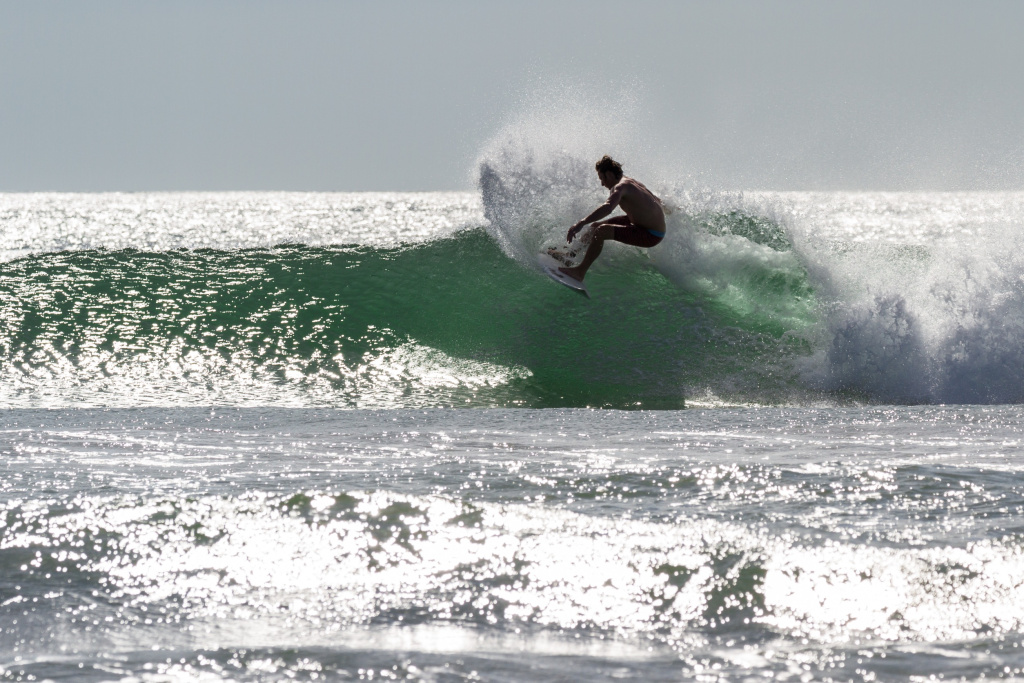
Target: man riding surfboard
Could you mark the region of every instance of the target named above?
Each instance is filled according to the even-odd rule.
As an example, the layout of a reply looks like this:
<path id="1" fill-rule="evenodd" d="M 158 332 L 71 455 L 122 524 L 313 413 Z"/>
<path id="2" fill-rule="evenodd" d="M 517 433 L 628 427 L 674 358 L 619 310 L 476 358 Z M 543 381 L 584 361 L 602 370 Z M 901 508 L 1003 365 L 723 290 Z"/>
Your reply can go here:
<path id="1" fill-rule="evenodd" d="M 558 268 L 566 276 L 582 282 L 588 269 L 601 253 L 604 241 L 609 239 L 638 247 L 650 248 L 661 242 L 665 235 L 666 228 L 665 215 L 661 200 L 637 180 L 624 176 L 621 165 L 606 154 L 595 166 L 601 184 L 610 190 L 609 198 L 588 216 L 571 227 L 567 234 L 567 242 L 571 242 L 577 233 L 590 223 L 595 225 L 583 259 L 577 266 Z M 618 206 L 626 213 L 607 220 L 600 220 L 610 214 Z"/>

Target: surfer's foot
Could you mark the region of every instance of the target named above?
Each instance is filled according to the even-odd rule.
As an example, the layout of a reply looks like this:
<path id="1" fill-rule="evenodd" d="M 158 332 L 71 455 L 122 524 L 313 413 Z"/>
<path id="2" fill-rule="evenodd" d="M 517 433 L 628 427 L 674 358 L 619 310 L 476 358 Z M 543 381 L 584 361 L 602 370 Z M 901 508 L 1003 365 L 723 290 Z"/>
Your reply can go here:
<path id="1" fill-rule="evenodd" d="M 557 270 L 563 274 L 582 283 L 585 272 L 581 273 L 579 268 L 562 267 Z"/>

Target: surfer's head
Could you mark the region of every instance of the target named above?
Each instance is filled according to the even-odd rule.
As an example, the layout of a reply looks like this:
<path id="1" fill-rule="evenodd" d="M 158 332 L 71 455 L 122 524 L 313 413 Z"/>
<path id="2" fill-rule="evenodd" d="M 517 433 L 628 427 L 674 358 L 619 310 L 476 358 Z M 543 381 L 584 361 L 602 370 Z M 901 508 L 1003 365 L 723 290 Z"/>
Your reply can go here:
<path id="1" fill-rule="evenodd" d="M 622 166 L 609 156 L 605 155 L 594 165 L 603 186 L 610 188 L 615 186 L 623 176 Z"/>

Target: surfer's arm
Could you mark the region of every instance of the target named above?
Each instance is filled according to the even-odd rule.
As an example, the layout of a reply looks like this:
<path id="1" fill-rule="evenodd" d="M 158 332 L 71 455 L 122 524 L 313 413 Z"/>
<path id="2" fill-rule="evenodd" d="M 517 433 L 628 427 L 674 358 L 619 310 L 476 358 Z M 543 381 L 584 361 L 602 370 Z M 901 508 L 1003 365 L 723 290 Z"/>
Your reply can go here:
<path id="1" fill-rule="evenodd" d="M 571 241 L 577 232 L 587 225 L 606 217 L 611 214 L 618 205 L 622 194 L 621 190 L 617 187 L 609 196 L 605 202 L 584 219 L 578 222 L 571 227 L 567 234 L 567 241 Z"/>

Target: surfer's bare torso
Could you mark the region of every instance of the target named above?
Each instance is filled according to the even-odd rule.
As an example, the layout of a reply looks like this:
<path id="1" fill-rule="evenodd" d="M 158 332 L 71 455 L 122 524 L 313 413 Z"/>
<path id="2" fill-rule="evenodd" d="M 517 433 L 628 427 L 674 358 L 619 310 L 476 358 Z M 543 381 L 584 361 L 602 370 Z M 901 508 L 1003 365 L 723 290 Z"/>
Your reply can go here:
<path id="1" fill-rule="evenodd" d="M 612 189 L 607 203 L 616 202 L 630 220 L 632 224 L 645 229 L 664 232 L 666 224 L 663 206 L 660 199 L 641 183 L 633 178 L 623 177 Z"/>

